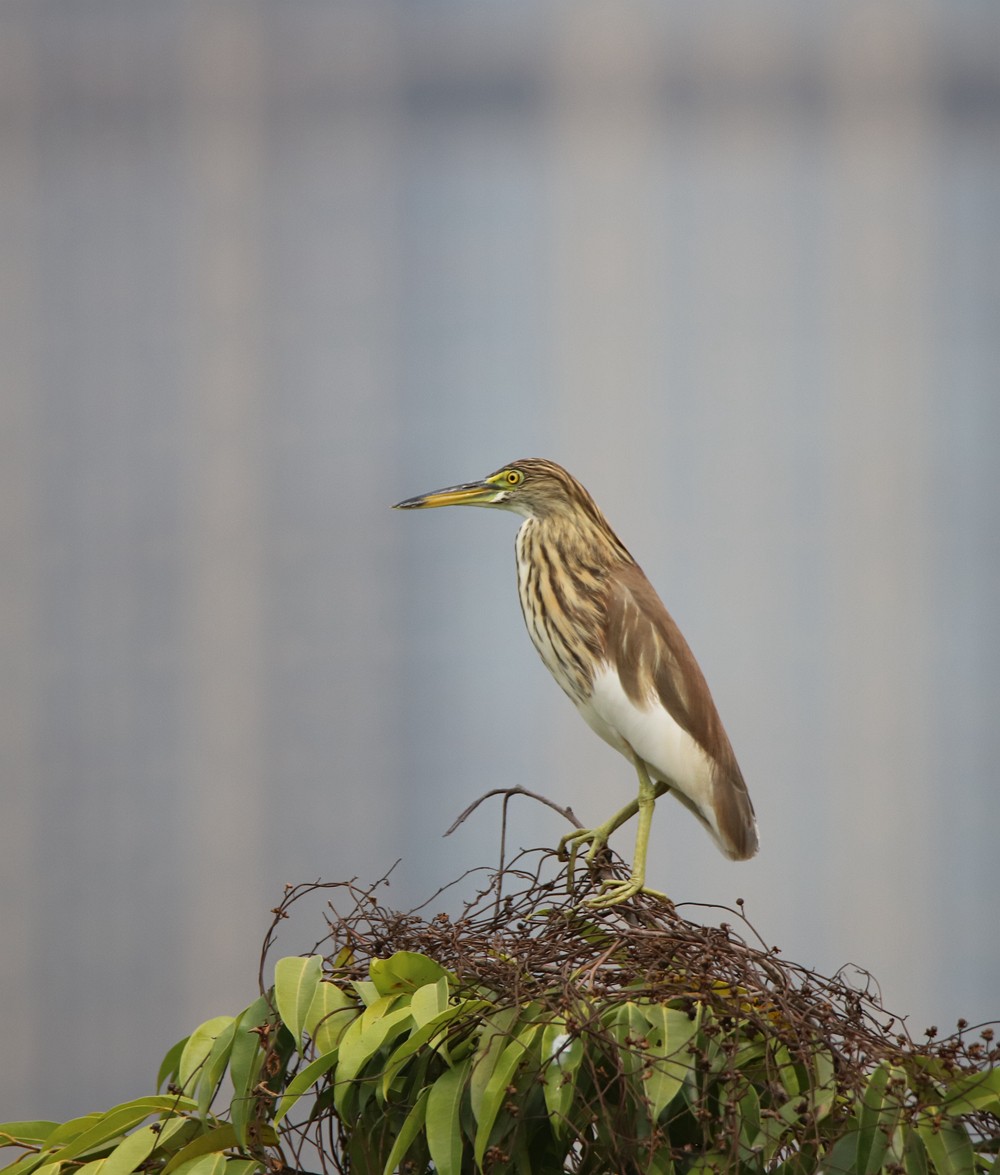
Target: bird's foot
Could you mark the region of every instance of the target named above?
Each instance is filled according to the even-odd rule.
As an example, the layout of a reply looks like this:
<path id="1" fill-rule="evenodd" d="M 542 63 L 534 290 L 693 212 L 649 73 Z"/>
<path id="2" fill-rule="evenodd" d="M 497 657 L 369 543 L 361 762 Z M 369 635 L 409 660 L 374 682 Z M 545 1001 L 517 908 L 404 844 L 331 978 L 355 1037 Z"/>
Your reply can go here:
<path id="1" fill-rule="evenodd" d="M 558 847 L 558 857 L 568 861 L 567 873 L 569 890 L 574 888 L 576 859 L 583 845 L 589 842 L 590 847 L 586 854 L 585 859 L 588 869 L 593 869 L 599 857 L 606 848 L 610 830 L 603 827 L 592 829 L 579 829 L 562 837 Z"/>
<path id="2" fill-rule="evenodd" d="M 627 879 L 608 879 L 602 882 L 598 893 L 585 901 L 586 906 L 596 909 L 608 909 L 642 893 L 672 905 L 668 896 L 644 885 L 642 877 L 634 875 Z"/>

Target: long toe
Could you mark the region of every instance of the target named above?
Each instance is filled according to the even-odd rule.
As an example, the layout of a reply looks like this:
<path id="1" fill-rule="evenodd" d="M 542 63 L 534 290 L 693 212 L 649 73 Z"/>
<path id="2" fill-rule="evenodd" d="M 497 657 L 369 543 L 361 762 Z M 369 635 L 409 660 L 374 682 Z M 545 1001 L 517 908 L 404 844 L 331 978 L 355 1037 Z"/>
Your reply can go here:
<path id="1" fill-rule="evenodd" d="M 602 882 L 598 893 L 586 899 L 586 905 L 596 909 L 607 909 L 626 901 L 639 894 L 647 895 L 665 903 L 672 905 L 671 901 L 667 895 L 643 885 L 641 879 L 633 878 L 622 880 L 610 879 Z"/>
<path id="2" fill-rule="evenodd" d="M 559 840 L 558 855 L 561 859 L 574 859 L 584 844 L 589 842 L 591 846 L 587 854 L 588 862 L 606 845 L 606 837 L 602 836 L 599 829 L 579 829 L 564 836 Z"/>
<path id="3" fill-rule="evenodd" d="M 568 862 L 567 871 L 567 885 L 570 892 L 575 887 L 575 869 L 577 856 L 584 843 L 591 842 L 591 847 L 586 856 L 586 860 L 589 869 L 596 850 L 604 847 L 605 840 L 601 840 L 598 830 L 586 829 L 579 829 L 562 837 L 558 847 L 558 858 Z"/>

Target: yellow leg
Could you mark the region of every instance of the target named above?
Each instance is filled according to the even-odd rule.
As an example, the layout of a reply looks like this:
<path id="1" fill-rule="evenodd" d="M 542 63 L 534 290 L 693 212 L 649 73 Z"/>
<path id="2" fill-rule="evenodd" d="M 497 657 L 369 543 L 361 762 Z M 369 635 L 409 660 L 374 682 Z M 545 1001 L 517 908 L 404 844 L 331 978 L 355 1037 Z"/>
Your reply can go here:
<path id="1" fill-rule="evenodd" d="M 601 883 L 600 892 L 586 901 L 589 906 L 604 909 L 615 905 L 641 892 L 668 901 L 666 895 L 644 886 L 647 854 L 651 822 L 657 796 L 668 790 L 666 785 L 652 783 L 643 763 L 636 758 L 635 764 L 639 778 L 639 793 L 637 799 L 609 822 L 611 831 L 637 810 L 639 817 L 631 876 L 625 880 L 607 880 Z M 602 833 L 607 826 L 601 826 L 595 833 Z M 588 861 L 594 851 L 592 846 Z M 621 819 L 623 813 L 629 813 Z"/>
<path id="2" fill-rule="evenodd" d="M 577 854 L 584 844 L 589 842 L 590 847 L 584 859 L 589 867 L 593 865 L 597 857 L 606 845 L 610 835 L 639 811 L 639 802 L 636 798 L 623 808 L 609 820 L 593 829 L 579 829 L 562 837 L 559 843 L 558 852 L 560 857 L 568 856 L 568 873 L 570 886 L 572 889 Z"/>

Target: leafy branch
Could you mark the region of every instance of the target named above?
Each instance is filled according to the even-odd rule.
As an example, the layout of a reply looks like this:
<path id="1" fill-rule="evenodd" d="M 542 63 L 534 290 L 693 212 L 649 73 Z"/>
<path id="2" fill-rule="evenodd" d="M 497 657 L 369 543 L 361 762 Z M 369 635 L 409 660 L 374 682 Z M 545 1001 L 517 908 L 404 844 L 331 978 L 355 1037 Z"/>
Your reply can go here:
<path id="1" fill-rule="evenodd" d="M 161 1067 L 155 1095 L 65 1123 L 27 1122 L 0 1124 L 0 1146 L 18 1151 L 4 1175 L 243 1175 L 311 1167 L 372 1175 L 406 1172 L 468 1173 L 647 1172 L 658 1175 L 712 1172 L 967 1175 L 994 1170 L 1000 1131 L 1000 1054 L 989 1025 L 913 1042 L 903 1021 L 884 1010 L 872 979 L 858 970 L 828 978 L 783 959 L 763 942 L 738 906 L 720 926 L 705 926 L 652 899 L 637 899 L 623 913 L 584 908 L 552 853 L 535 850 L 492 872 L 458 917 L 394 911 L 380 904 L 376 886 L 316 883 L 288 888 L 265 942 L 261 973 L 274 978 L 241 1014 L 209 1019 L 170 1050 Z M 271 960 L 277 930 L 303 896 L 321 891 L 328 896 L 325 934 L 310 955 Z"/>

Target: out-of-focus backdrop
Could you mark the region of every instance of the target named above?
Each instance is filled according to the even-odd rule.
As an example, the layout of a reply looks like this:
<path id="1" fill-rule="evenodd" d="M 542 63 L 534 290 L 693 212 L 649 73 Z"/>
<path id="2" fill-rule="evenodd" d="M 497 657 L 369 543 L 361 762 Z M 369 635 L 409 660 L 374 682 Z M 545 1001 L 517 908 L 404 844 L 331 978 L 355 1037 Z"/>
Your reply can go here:
<path id="1" fill-rule="evenodd" d="M 537 659 L 522 629 L 513 579 L 514 518 L 474 510 L 394 515 L 391 502 L 537 454 L 562 461 L 592 490 L 675 614 L 706 671 L 758 806 L 763 850 L 751 864 L 728 864 L 680 807 L 662 802 L 653 827 L 651 882 L 681 901 L 745 901 L 754 923 L 789 956 L 829 972 L 849 961 L 868 967 L 914 1030 L 1000 1016 L 1000 786 L 1000 7 L 982 2 L 543 2 L 8 0 L 0 10 L 0 754 L 0 990 L 3 1002 L 0 1118 L 77 1115 L 150 1089 L 161 1054 L 200 1021 L 253 999 L 260 941 L 286 881 L 377 877 L 402 856 L 385 899 L 406 908 L 470 866 L 497 860 L 497 807 L 482 809 L 449 841 L 439 836 L 468 801 L 488 789 L 523 782 L 596 822 L 633 794 L 632 771 L 585 728 Z M 565 829 L 554 813 L 525 804 L 514 811 L 513 843 L 553 844 Z M 318 912 L 279 939 L 279 954 L 307 948 L 321 931 Z"/>

